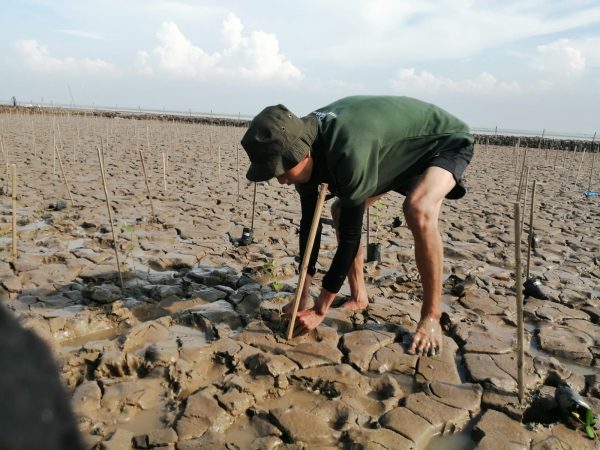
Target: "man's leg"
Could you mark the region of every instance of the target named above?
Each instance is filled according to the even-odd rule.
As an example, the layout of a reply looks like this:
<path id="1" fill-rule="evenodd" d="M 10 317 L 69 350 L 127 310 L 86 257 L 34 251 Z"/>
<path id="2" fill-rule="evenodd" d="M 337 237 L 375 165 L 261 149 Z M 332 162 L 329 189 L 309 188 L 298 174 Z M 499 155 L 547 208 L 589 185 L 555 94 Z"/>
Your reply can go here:
<path id="1" fill-rule="evenodd" d="M 365 253 L 363 245 L 360 245 L 347 276 L 350 288 L 350 299 L 344 303 L 343 307 L 350 310 L 364 310 L 368 305 L 368 294 L 365 283 L 363 270 Z M 339 240 L 338 230 L 340 213 L 340 204 L 338 199 L 332 205 L 331 212 L 337 239 Z M 384 196 L 380 195 L 367 199 L 365 209 L 369 207 L 378 200 Z"/>
<path id="2" fill-rule="evenodd" d="M 438 219 L 444 197 L 450 192 L 455 185 L 454 176 L 448 171 L 439 167 L 429 167 L 413 190 L 408 195 L 404 202 L 403 207 L 406 220 L 414 238 L 416 263 L 421 279 L 423 294 L 423 302 L 420 321 L 410 346 L 409 351 L 420 354 L 435 354 L 442 350 L 441 329 L 439 324 L 443 271 L 443 248 L 438 226 Z"/>

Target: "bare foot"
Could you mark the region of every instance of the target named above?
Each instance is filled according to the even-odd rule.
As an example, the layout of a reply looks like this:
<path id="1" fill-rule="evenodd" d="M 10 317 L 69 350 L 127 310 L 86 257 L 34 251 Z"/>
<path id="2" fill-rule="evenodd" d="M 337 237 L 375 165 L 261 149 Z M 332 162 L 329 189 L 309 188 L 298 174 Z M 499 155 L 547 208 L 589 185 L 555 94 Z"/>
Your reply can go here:
<path id="1" fill-rule="evenodd" d="M 296 318 L 296 322 L 294 328 L 294 336 L 298 336 L 303 335 L 318 327 L 320 323 L 324 320 L 326 315 L 317 312 L 312 308 L 303 311 L 299 311 Z"/>
<path id="2" fill-rule="evenodd" d="M 294 303 L 295 302 L 291 301 L 286 304 L 286 305 L 282 307 L 282 315 L 287 319 L 291 318 L 292 310 L 293 312 Z M 307 310 L 310 302 L 307 299 L 304 303 L 301 301 L 298 307 L 298 313 L 301 311 Z"/>
<path id="3" fill-rule="evenodd" d="M 418 325 L 409 348 L 409 353 L 425 356 L 433 356 L 441 354 L 442 346 L 442 333 L 439 321 L 430 317 L 426 317 L 421 319 Z"/>
<path id="4" fill-rule="evenodd" d="M 369 303 L 368 296 L 366 292 L 356 298 L 352 297 L 347 300 L 342 306 L 345 309 L 352 311 L 361 311 L 367 308 Z"/>

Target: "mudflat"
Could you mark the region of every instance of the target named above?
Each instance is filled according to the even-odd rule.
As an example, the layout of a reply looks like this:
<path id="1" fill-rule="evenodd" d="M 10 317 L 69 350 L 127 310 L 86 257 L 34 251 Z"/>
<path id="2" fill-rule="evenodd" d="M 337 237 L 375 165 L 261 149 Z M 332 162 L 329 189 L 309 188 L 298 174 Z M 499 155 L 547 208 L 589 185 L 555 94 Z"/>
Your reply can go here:
<path id="1" fill-rule="evenodd" d="M 52 350 L 87 447 L 108 449 L 137 448 L 185 449 L 210 448 L 447 448 L 456 444 L 492 449 L 508 442 L 516 448 L 595 448 L 595 443 L 552 416 L 554 388 L 564 379 L 600 411 L 600 223 L 598 198 L 587 197 L 592 155 L 559 150 L 529 149 L 526 157 L 530 170 L 523 232 L 524 261 L 528 233 L 531 181 L 537 180 L 534 222 L 536 249 L 531 253 L 530 276 L 540 278 L 547 300 L 525 298 L 526 343 L 525 374 L 527 405 L 520 406 L 517 399 L 516 315 L 513 212 L 524 149 L 479 144 L 466 175 L 468 194 L 462 200 L 445 202 L 439 224 L 445 248 L 444 347 L 441 355 L 426 358 L 407 354 L 407 346 L 420 314 L 420 284 L 414 260 L 412 237 L 402 218 L 402 196 L 391 192 L 370 212 L 370 240 L 382 245 L 382 261 L 365 265 L 371 304 L 361 313 L 333 308 L 324 324 L 310 334 L 287 342 L 281 309 L 293 296 L 296 282 L 300 207 L 296 191 L 274 181 L 257 184 L 253 216 L 254 185 L 245 179 L 248 160 L 239 143 L 245 127 L 175 121 L 81 115 L 0 113 L 2 145 L 0 224 L 0 299 L 24 325 L 44 339 Z M 314 294 L 335 250 L 335 233 L 326 219 Z M 18 257 L 11 257 L 12 181 L 6 168 L 15 163 L 17 170 Z M 123 286 L 120 280 L 98 157 L 98 148 L 102 150 Z M 244 228 L 254 224 L 252 244 L 238 246 Z M 591 187 L 599 188 L 600 161 L 596 161 Z M 436 436 L 456 433 L 467 441 Z M 140 151 L 144 158 L 148 187 L 141 164 Z M 340 293 L 340 302 L 349 292 L 346 284 Z M 324 218 L 331 218 L 326 204 Z"/>

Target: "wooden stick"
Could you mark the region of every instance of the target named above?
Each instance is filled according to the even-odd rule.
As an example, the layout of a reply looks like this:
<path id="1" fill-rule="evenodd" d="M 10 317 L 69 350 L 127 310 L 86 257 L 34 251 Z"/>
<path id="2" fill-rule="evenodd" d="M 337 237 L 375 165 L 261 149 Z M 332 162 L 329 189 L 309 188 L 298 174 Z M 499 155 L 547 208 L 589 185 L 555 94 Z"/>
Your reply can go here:
<path id="1" fill-rule="evenodd" d="M 593 174 L 597 151 L 594 151 L 591 165 L 589 180 L 588 187 L 588 192 L 591 192 L 592 188 L 592 184 Z"/>
<path id="2" fill-rule="evenodd" d="M 146 171 L 145 166 L 143 153 L 141 149 L 140 148 L 139 153 L 140 159 L 144 177 L 148 198 L 150 202 L 153 220 L 157 220 L 157 218 L 154 207 L 151 194 Z"/>
<path id="3" fill-rule="evenodd" d="M 522 211 L 523 213 L 521 219 L 521 235 L 522 235 L 524 223 L 524 219 L 526 206 L 527 193 L 528 189 L 528 185 L 529 167 L 527 167 L 526 170 L 525 180 L 524 189 L 523 204 Z"/>
<path id="4" fill-rule="evenodd" d="M 367 219 L 366 238 L 366 242 L 367 248 L 368 248 L 370 241 L 370 209 L 368 206 L 367 209 L 366 213 Z"/>
<path id="5" fill-rule="evenodd" d="M 104 169 L 103 154 L 103 149 L 98 148 L 98 154 L 101 172 L 107 207 L 113 240 L 113 245 L 115 253 L 117 265 L 118 272 L 120 281 L 121 290 L 124 294 L 124 285 L 121 270 L 117 245 L 116 235 L 115 234 L 109 197 L 105 175 Z M 103 141 L 101 138 L 101 145 L 103 148 Z"/>
<path id="6" fill-rule="evenodd" d="M 8 184 L 10 176 L 9 169 L 8 152 L 9 151 L 4 149 L 3 140 L 3 136 L 4 135 L 0 134 L 0 148 L 1 148 L 5 158 L 6 178 L 6 188 L 8 191 L 9 184 Z"/>
<path id="7" fill-rule="evenodd" d="M 531 252 L 533 241 L 534 229 L 533 225 L 534 215 L 534 207 L 536 188 L 536 181 L 534 178 L 532 189 L 530 209 L 529 233 L 528 238 L 527 258 L 526 271 L 526 275 L 525 280 L 529 279 L 530 273 L 530 264 Z"/>
<path id="8" fill-rule="evenodd" d="M 521 213 L 520 208 L 520 203 L 514 203 L 514 222 L 515 244 L 515 262 L 516 284 L 517 322 L 517 340 L 518 344 L 517 365 L 517 374 L 518 394 L 520 403 L 523 403 L 524 397 L 524 337 L 523 314 L 523 297 L 521 257 L 521 238 L 520 217 Z"/>
<path id="9" fill-rule="evenodd" d="M 33 118 L 32 120 L 32 148 L 34 155 L 34 157 L 37 157 L 36 143 L 36 139 L 35 130 L 33 127 Z"/>
<path id="10" fill-rule="evenodd" d="M 71 204 L 74 208 L 75 204 L 75 203 L 70 190 L 68 180 L 65 173 L 63 165 L 61 156 L 58 148 L 55 148 L 56 155 L 57 155 L 62 175 L 71 203 Z"/>
<path id="11" fill-rule="evenodd" d="M 517 198 L 516 201 L 519 202 L 520 202 L 521 195 L 522 191 L 523 183 L 525 175 L 526 166 L 523 166 L 521 172 L 517 194 Z"/>
<path id="12" fill-rule="evenodd" d="M 17 251 L 17 221 L 16 217 L 17 213 L 17 183 L 16 168 L 16 164 L 12 164 L 12 252 L 13 262 L 16 262 L 18 254 Z"/>
<path id="13" fill-rule="evenodd" d="M 218 162 L 218 181 L 221 182 L 221 147 L 219 144 L 218 149 L 218 156 L 217 154 Z"/>
<path id="14" fill-rule="evenodd" d="M 149 135 L 149 127 L 147 124 L 147 131 L 146 129 L 147 133 L 146 132 L 147 140 L 147 149 L 149 153 L 151 151 Z"/>
<path id="15" fill-rule="evenodd" d="M 297 312 L 305 281 L 314 242 L 320 219 L 323 206 L 328 188 L 328 184 L 324 183 L 320 185 L 319 193 L 307 242 L 300 269 L 300 273 L 294 301 L 291 319 L 288 328 L 287 339 L 290 340 L 293 336 L 293 334 Z"/>
<path id="16" fill-rule="evenodd" d="M 568 166 L 566 179 L 565 181 L 565 185 L 568 185 L 571 173 L 571 170 L 573 165 L 573 161 L 576 160 L 578 146 L 576 145 L 573 153 L 569 161 L 569 165 Z"/>
<path id="17" fill-rule="evenodd" d="M 526 147 L 524 151 L 524 153 L 521 168 L 522 166 L 522 168 L 527 166 L 527 162 L 529 147 Z"/>
<path id="18" fill-rule="evenodd" d="M 581 169 L 584 159 L 587 149 L 586 147 L 582 152 L 582 154 L 580 162 L 574 184 L 577 185 Z"/>
<path id="19" fill-rule="evenodd" d="M 53 136 L 53 175 L 57 174 L 56 173 L 56 134 L 54 131 Z"/>
<path id="20" fill-rule="evenodd" d="M 557 162 L 559 154 L 559 152 L 560 152 L 558 147 L 557 146 L 556 151 L 553 167 L 553 170 L 556 170 Z"/>
<path id="21" fill-rule="evenodd" d="M 166 166 L 166 156 L 165 152 L 162 152 L 163 166 L 163 179 L 164 189 L 164 193 L 166 193 L 167 189 Z"/>
<path id="22" fill-rule="evenodd" d="M 254 185 L 254 189 L 252 205 L 251 225 L 251 230 L 254 230 L 255 212 L 256 197 L 257 189 L 257 184 L 255 181 Z"/>
<path id="23" fill-rule="evenodd" d="M 239 202 L 240 194 L 240 173 L 239 154 L 239 145 L 236 145 L 236 162 L 237 182 L 237 196 Z"/>

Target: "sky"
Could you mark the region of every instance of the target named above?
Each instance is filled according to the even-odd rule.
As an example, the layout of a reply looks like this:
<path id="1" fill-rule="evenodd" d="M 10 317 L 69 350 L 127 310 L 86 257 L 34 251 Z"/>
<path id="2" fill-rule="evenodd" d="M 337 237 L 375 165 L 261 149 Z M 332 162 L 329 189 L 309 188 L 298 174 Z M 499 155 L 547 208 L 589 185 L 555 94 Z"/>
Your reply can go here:
<path id="1" fill-rule="evenodd" d="M 592 134 L 600 128 L 600 0 L 368 0 L 319 1 L 221 0 L 194 1 L 183 0 L 0 0 L 0 101 L 8 101 L 13 95 L 21 102 L 109 106 L 216 113 L 252 116 L 268 105 L 282 103 L 300 116 L 347 95 L 406 95 L 434 103 L 466 121 L 472 127 L 531 130 Z"/>

